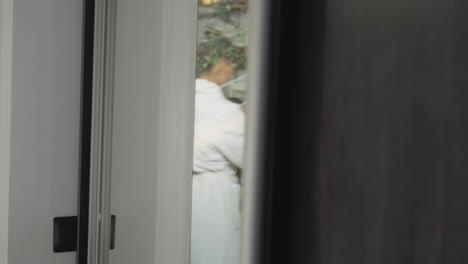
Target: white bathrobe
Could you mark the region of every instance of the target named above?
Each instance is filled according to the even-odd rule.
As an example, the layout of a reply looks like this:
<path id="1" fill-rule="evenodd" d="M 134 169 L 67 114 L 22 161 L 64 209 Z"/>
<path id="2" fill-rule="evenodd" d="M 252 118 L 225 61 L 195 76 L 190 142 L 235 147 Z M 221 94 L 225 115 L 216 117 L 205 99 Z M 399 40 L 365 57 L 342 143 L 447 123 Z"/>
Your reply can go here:
<path id="1" fill-rule="evenodd" d="M 191 264 L 240 264 L 240 184 L 236 174 L 236 168 L 242 168 L 244 141 L 244 113 L 240 105 L 228 101 L 224 96 L 219 86 L 206 80 L 196 80 L 196 104 L 195 127 L 193 179 L 192 214 L 192 233 Z"/>

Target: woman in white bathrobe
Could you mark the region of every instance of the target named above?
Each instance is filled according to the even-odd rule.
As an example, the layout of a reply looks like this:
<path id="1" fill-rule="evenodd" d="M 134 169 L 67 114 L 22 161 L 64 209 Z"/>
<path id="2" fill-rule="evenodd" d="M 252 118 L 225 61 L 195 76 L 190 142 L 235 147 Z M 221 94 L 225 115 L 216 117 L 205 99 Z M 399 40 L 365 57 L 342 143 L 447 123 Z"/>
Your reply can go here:
<path id="1" fill-rule="evenodd" d="M 244 141 L 244 122 L 245 116 L 241 106 L 226 99 L 218 85 L 206 80 L 196 79 L 196 106 L 194 152 L 193 179 L 192 222 L 192 233 L 191 264 L 240 264 L 240 181 L 236 172 L 242 167 Z"/>

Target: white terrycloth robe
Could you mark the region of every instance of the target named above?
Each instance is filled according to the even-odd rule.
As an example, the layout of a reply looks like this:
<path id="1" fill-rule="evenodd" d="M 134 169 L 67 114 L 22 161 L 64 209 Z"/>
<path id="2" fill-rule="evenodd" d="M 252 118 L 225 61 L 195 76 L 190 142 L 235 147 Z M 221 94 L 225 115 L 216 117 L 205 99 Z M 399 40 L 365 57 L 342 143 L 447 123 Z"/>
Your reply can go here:
<path id="1" fill-rule="evenodd" d="M 205 80 L 196 80 L 196 105 L 193 177 L 192 214 L 192 231 L 191 264 L 240 264 L 240 187 L 239 180 L 236 176 L 236 168 L 242 168 L 244 141 L 244 122 L 245 116 L 240 105 L 228 101 L 223 95 L 220 87 L 215 84 Z"/>

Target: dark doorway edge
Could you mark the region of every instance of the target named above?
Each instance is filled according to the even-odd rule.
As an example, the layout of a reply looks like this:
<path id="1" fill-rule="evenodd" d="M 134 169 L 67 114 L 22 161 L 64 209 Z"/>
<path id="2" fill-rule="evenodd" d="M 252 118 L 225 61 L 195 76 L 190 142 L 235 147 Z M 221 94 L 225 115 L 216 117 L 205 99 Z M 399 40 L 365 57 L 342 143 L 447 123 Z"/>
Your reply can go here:
<path id="1" fill-rule="evenodd" d="M 94 40 L 95 8 L 95 0 L 83 0 L 83 36 L 82 59 L 82 82 L 81 105 L 81 116 L 80 157 L 80 169 L 78 209 L 77 263 L 80 264 L 87 264 L 88 252 L 89 206 L 90 182 L 90 160 L 91 138 L 92 104 L 93 76 Z"/>

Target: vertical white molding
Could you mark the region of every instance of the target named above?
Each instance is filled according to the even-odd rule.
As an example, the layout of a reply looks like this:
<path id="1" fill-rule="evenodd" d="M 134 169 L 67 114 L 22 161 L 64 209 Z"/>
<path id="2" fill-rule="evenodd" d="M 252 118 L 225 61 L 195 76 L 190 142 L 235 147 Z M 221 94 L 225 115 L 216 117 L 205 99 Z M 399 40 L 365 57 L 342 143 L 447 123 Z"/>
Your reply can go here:
<path id="1" fill-rule="evenodd" d="M 88 239 L 88 264 L 95 264 L 100 263 L 105 264 L 109 263 L 110 233 L 110 225 L 111 221 L 110 210 L 111 173 L 112 125 L 112 116 L 114 72 L 115 23 L 116 13 L 116 0 L 97 0 L 95 8 L 94 47 L 93 72 L 93 85 L 91 155 L 90 176 L 90 205 Z"/>
<path id="2" fill-rule="evenodd" d="M 0 264 L 8 264 L 8 240 L 9 206 L 9 189 L 10 167 L 10 142 L 11 120 L 11 93 L 12 65 L 12 32 L 13 0 L 0 0 Z"/>

